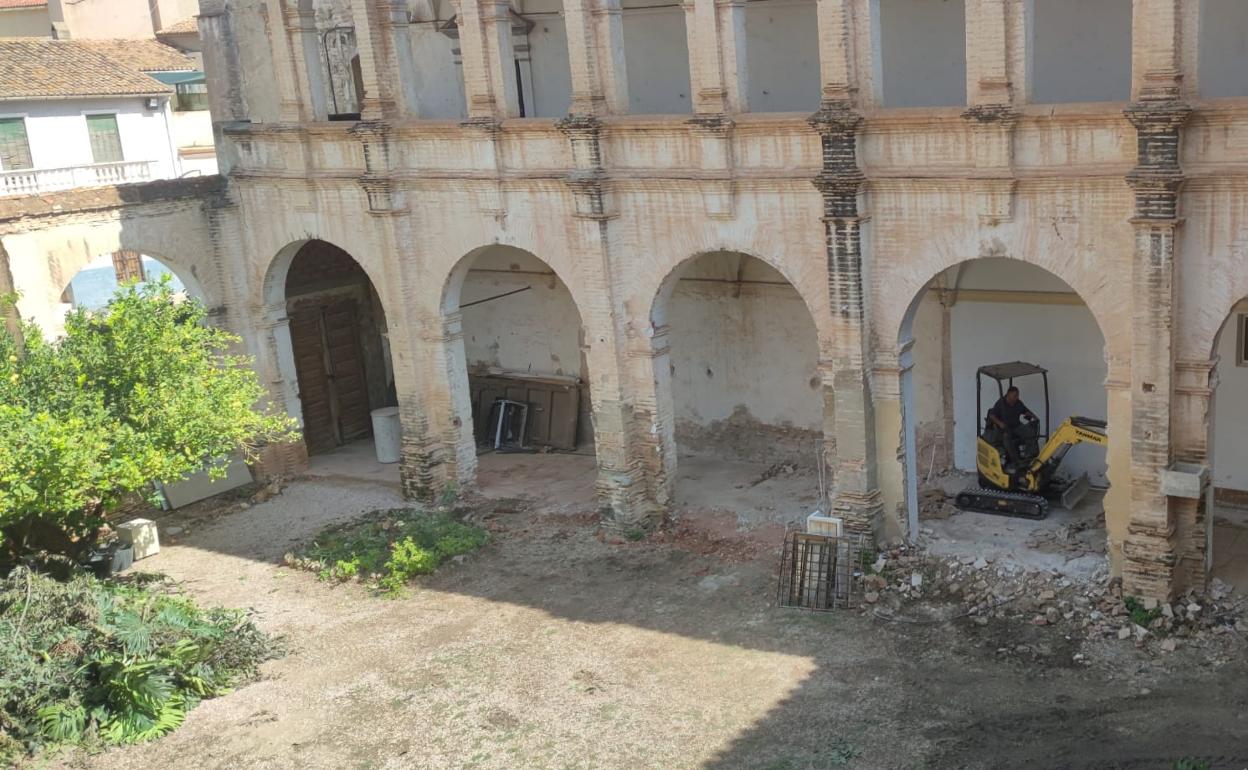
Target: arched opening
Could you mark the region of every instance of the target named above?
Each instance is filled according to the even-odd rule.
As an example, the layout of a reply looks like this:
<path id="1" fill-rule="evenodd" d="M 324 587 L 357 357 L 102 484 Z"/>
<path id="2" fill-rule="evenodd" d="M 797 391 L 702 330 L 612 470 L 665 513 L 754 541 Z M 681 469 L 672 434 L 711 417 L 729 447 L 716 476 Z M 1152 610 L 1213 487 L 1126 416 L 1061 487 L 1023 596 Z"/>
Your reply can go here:
<path id="1" fill-rule="evenodd" d="M 1240 589 L 1248 587 L 1248 434 L 1245 429 L 1248 425 L 1248 297 L 1235 305 L 1217 335 L 1213 351 L 1216 364 L 1216 385 L 1210 410 L 1212 497 L 1213 505 L 1211 555 L 1211 576 Z"/>
<path id="2" fill-rule="evenodd" d="M 174 291 L 204 301 L 205 297 L 197 282 L 189 275 L 185 277 L 157 257 L 131 250 L 119 250 L 114 252 L 98 255 L 78 270 L 65 286 L 61 295 L 62 315 L 74 309 L 96 310 L 104 307 L 123 284 L 136 282 L 141 283 L 160 281 L 167 277 Z M 50 329 L 48 333 L 57 333 L 60 329 Z"/>
<path id="3" fill-rule="evenodd" d="M 1005 258 L 967 260 L 939 273 L 912 301 L 899 332 L 906 509 L 911 531 L 929 535 L 933 552 L 972 556 L 1000 556 L 1038 568 L 1090 574 L 1104 565 L 1107 542 L 1103 499 L 1108 486 L 1108 454 L 1103 444 L 1074 443 L 1056 463 L 1052 482 L 1044 484 L 1036 496 L 1050 498 L 1042 520 L 961 510 L 955 505 L 957 494 L 971 488 L 995 488 L 981 476 L 977 451 L 981 434 L 991 441 L 1009 474 L 1026 471 L 1069 416 L 1107 420 L 1105 341 L 1097 321 L 1078 294 L 1057 276 L 1029 263 Z M 1012 384 L 1020 389 L 1021 402 L 1038 418 L 1035 440 L 1016 443 L 1013 455 L 1000 455 L 1007 444 L 1002 432 L 986 431 L 989 412 Z M 1032 364 L 1046 372 L 1027 374 L 1023 368 L 991 369 L 980 375 L 981 368 L 1013 362 Z"/>
<path id="4" fill-rule="evenodd" d="M 802 296 L 778 269 L 757 258 L 736 252 L 711 252 L 689 259 L 668 276 L 655 300 L 651 316 L 657 342 L 656 387 L 661 415 L 656 422 L 669 432 L 667 473 L 673 484 L 673 511 L 679 515 L 731 510 L 745 526 L 799 521 L 819 504 L 824 400 L 818 367 L 819 345 L 815 322 Z"/>
<path id="5" fill-rule="evenodd" d="M 452 334 L 451 375 L 459 421 L 469 426 L 477 457 L 477 485 L 488 494 L 523 496 L 542 488 L 547 502 L 593 506 L 596 475 L 595 448 L 587 358 L 588 351 L 580 311 L 568 287 L 547 263 L 525 250 L 503 245 L 488 245 L 465 256 L 450 274 L 442 306 L 452 331 L 457 321 L 461 334 Z"/>
<path id="6" fill-rule="evenodd" d="M 387 339 L 385 314 L 377 291 L 363 268 L 347 252 L 323 240 L 310 240 L 298 247 L 289 261 L 284 277 L 273 276 L 271 288 L 280 288 L 280 304 L 275 310 L 286 317 L 304 441 L 309 455 L 328 452 L 372 436 L 372 410 L 398 405 Z M 373 447 L 361 444 L 359 453 L 370 456 Z"/>

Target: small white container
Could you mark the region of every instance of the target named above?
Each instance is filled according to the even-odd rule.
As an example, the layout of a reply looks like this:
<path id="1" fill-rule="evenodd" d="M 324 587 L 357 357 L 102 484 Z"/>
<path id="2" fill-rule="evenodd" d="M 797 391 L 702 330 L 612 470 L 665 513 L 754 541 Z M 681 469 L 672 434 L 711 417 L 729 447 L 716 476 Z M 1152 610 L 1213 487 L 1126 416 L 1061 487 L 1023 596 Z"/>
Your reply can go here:
<path id="1" fill-rule="evenodd" d="M 160 550 L 157 527 L 155 523 L 147 519 L 137 518 L 118 525 L 116 529 L 120 542 L 133 546 L 133 557 L 135 561 L 157 554 Z"/>
<path id="2" fill-rule="evenodd" d="M 400 460 L 401 448 L 401 427 L 398 407 L 385 407 L 377 409 L 371 411 L 377 461 L 384 464 L 395 463 Z"/>

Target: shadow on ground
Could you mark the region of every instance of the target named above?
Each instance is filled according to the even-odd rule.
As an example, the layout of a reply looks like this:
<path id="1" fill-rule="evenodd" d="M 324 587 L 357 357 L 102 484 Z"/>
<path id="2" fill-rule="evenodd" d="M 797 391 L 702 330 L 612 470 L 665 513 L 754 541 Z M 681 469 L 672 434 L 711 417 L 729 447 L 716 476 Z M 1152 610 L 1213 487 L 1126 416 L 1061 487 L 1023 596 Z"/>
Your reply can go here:
<path id="1" fill-rule="evenodd" d="M 674 768 L 802 770 L 809 768 L 1169 768 L 1184 757 L 1216 757 L 1213 768 L 1248 767 L 1248 668 L 1243 657 L 1215 669 L 1193 648 L 1155 659 L 1125 643 L 1069 640 L 1051 661 L 1027 665 L 998 656 L 998 647 L 1058 632 L 1043 628 L 885 622 L 856 612 L 808 613 L 775 608 L 776 536 L 723 535 L 612 545 L 595 537 L 592 490 L 583 505 L 479 500 L 475 509 L 496 536 L 482 553 L 429 579 L 412 597 L 397 601 L 374 599 L 357 586 L 328 586 L 278 566 L 282 555 L 329 523 L 402 502 L 392 485 L 336 477 L 298 481 L 272 500 L 197 525 L 144 567 L 169 573 L 205 601 L 258 607 L 265 626 L 290 638 L 292 654 L 270 665 L 266 680 L 199 707 L 183 729 L 161 741 L 81 761 L 101 767 L 325 767 Z M 1081 648 L 1096 664 L 1077 667 L 1068 656 Z"/>

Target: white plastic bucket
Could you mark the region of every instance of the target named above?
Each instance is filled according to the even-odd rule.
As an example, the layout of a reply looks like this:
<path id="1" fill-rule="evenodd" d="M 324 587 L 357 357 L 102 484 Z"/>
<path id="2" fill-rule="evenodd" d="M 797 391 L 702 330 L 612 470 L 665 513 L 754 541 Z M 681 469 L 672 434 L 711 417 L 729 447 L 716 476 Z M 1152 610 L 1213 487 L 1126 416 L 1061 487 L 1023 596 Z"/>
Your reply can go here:
<path id="1" fill-rule="evenodd" d="M 375 443 L 376 456 L 379 463 L 397 463 L 400 459 L 401 429 L 398 407 L 385 407 L 372 410 L 371 414 Z"/>

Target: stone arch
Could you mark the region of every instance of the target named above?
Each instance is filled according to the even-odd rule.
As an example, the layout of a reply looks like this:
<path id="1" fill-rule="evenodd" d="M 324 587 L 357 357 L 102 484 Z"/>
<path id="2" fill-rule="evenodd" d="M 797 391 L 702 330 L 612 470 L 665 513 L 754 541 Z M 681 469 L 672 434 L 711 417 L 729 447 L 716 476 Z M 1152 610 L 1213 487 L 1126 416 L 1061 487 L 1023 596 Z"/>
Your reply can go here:
<path id="1" fill-rule="evenodd" d="M 1120 278 L 1110 264 L 1087 264 L 1071 243 L 1056 232 L 1042 228 L 1014 229 L 1002 228 L 989 237 L 979 227 L 967 226 L 935 232 L 929 242 L 930 246 L 912 257 L 873 270 L 872 293 L 874 297 L 873 326 L 877 335 L 876 349 L 892 351 L 899 342 L 891 331 L 902 328 L 914 300 L 934 277 L 952 267 L 972 259 L 1000 258 L 1019 261 L 1041 268 L 1070 286 L 1084 301 L 1105 338 L 1111 370 L 1129 360 L 1129 312 L 1123 308 Z"/>
<path id="2" fill-rule="evenodd" d="M 386 344 L 388 299 L 378 288 L 386 284 L 379 282 L 367 263 L 351 252 L 326 239 L 307 237 L 292 241 L 280 248 L 269 262 L 260 285 L 259 298 L 262 305 L 261 325 L 269 331 L 268 340 L 262 340 L 260 359 L 268 358 L 270 366 L 276 375 L 275 386 L 280 392 L 275 394 L 285 406 L 287 412 L 305 425 L 305 440 L 309 440 L 303 401 L 304 389 L 300 383 L 300 369 L 297 363 L 298 339 L 292 335 L 289 288 L 293 266 L 308 247 L 315 246 L 333 254 L 345 255 L 364 277 L 380 313 L 380 319 L 368 307 L 360 308 L 361 317 L 367 319 L 367 332 L 377 331 L 381 339 L 366 351 L 370 362 L 366 367 L 360 362 L 361 376 L 367 376 L 368 408 L 391 403 L 383 391 L 397 390 L 397 382 L 382 388 L 379 377 L 390 379 Z"/>
<path id="3" fill-rule="evenodd" d="M 822 444 L 830 421 L 824 381 L 829 340 L 814 304 L 794 280 L 788 265 L 773 255 L 763 256 L 736 249 L 708 249 L 685 256 L 667 271 L 648 280 L 649 301 L 644 318 L 649 341 L 653 388 L 652 397 L 644 406 L 651 412 L 651 426 L 646 432 L 663 462 L 653 483 L 655 499 L 664 504 L 673 500 L 678 462 L 678 432 L 687 434 L 679 442 L 693 447 L 704 443 L 689 426 L 711 420 L 707 427 L 713 433 L 721 430 L 728 436 L 747 434 L 730 426 L 757 422 L 757 429 L 748 434 L 771 437 L 777 456 L 789 452 L 798 463 L 820 462 L 811 441 Z M 715 295 L 719 285 L 734 283 L 717 276 L 735 259 L 736 285 L 725 289 L 735 299 L 721 307 L 718 312 L 739 313 L 743 334 L 729 342 L 735 352 L 724 356 L 723 367 L 703 360 L 697 366 L 676 360 L 699 346 L 679 342 L 686 334 L 707 334 L 692 315 L 681 321 L 674 319 L 674 295 L 682 279 L 708 283 L 687 298 L 691 302 L 708 302 L 708 313 L 726 298 Z M 787 345 L 770 345 L 767 371 L 779 373 L 769 401 L 777 406 L 769 412 L 757 408 L 765 404 L 733 381 L 732 370 L 743 361 L 747 369 L 754 354 L 752 344 L 782 339 Z M 743 285 L 750 285 L 753 292 L 791 291 L 796 301 L 788 314 L 760 313 L 739 304 Z M 715 441 L 734 461 L 755 461 L 746 440 L 738 447 L 728 447 L 734 441 Z M 689 398 L 705 363 L 705 405 Z M 717 342 L 701 348 L 701 356 L 721 347 Z M 809 367 L 800 378 L 794 376 L 798 366 Z M 722 407 L 737 399 L 728 416 Z M 792 333 L 772 337 L 782 326 Z M 777 397 L 775 388 L 793 391 Z M 700 270 L 709 274 L 690 277 L 690 272 Z M 759 388 L 766 388 L 760 371 Z"/>
<path id="4" fill-rule="evenodd" d="M 535 422 L 526 430 L 526 440 L 557 449 L 569 449 L 589 441 L 588 405 L 594 397 L 589 350 L 593 347 L 580 294 L 586 289 L 566 280 L 558 265 L 523 247 L 495 242 L 468 250 L 448 268 L 438 296 L 436 326 L 428 336 L 434 350 L 435 368 L 444 374 L 450 409 L 455 475 L 461 482 L 474 483 L 477 475 L 477 441 L 482 435 L 480 420 L 486 417 L 484 401 L 498 384 L 494 379 L 506 379 L 530 393 L 549 388 L 552 414 L 556 398 L 564 409 L 572 401 L 578 409 L 573 438 L 538 421 L 546 416 L 534 414 Z M 507 302 L 514 295 L 524 295 L 536 288 L 537 294 L 516 297 L 520 309 L 512 321 L 517 328 L 504 327 L 505 319 L 464 316 L 469 307 L 490 311 L 492 302 Z M 473 290 L 482 294 L 465 303 L 465 293 L 474 270 L 486 275 Z M 489 281 L 529 283 L 515 289 L 489 289 Z M 489 344 L 476 340 L 476 335 L 494 340 Z M 479 400 L 474 403 L 474 386 Z M 556 318 L 561 306 L 564 314 Z"/>
<path id="5" fill-rule="evenodd" d="M 954 261 L 950 264 L 938 263 L 938 269 L 928 275 L 910 297 L 896 325 L 880 330 L 885 335 L 895 329 L 893 346 L 886 351 L 889 356 L 895 356 L 895 369 L 899 374 L 902 432 L 902 465 L 903 491 L 908 528 L 912 538 L 918 527 L 918 483 L 920 467 L 917 454 L 917 409 L 914 376 L 914 325 L 922 302 L 940 275 L 952 268 L 976 263 L 1011 262 L 1038 268 L 1067 287 L 1085 304 L 1101 336 L 1101 349 L 1108 369 L 1110 365 L 1108 339 L 1104 324 L 1079 290 L 1061 276 L 1034 261 L 1018 259 L 1000 254 L 989 255 Z M 1109 435 L 1110 447 L 1107 453 L 1107 465 L 1114 465 L 1114 449 L 1130 436 L 1114 433 L 1116 422 L 1110 425 Z M 1068 415 L 1055 412 L 1048 416 L 1050 431 Z M 1130 511 L 1125 509 L 1117 512 L 1124 526 Z M 966 372 L 953 370 L 954 379 L 967 376 Z M 1107 391 L 1104 417 L 1109 418 L 1109 403 Z M 973 423 L 976 433 L 981 415 L 974 415 Z M 1000 302 L 1004 304 L 1017 304 L 1003 297 Z M 1017 358 L 1030 360 L 1025 353 L 1020 352 Z M 947 450 L 952 454 L 953 446 Z"/>

